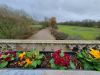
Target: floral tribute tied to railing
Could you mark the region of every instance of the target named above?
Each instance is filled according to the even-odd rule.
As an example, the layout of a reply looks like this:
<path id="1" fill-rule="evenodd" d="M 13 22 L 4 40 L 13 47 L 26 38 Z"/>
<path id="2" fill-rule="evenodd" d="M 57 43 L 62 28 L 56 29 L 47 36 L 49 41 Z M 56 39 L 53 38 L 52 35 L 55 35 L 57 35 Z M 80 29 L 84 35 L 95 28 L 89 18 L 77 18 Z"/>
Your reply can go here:
<path id="1" fill-rule="evenodd" d="M 46 69 L 49 68 L 47 69 L 63 70 L 93 70 L 100 71 L 100 51 L 92 48 L 90 50 L 86 50 L 85 48 L 79 52 L 75 52 L 72 54 L 68 53 L 70 52 L 65 52 L 62 50 L 57 50 L 54 52 L 49 53 L 43 52 L 39 52 L 38 50 L 34 49 L 33 49 L 29 51 L 23 51 L 19 50 L 13 51 L 9 51 L 1 52 L 0 55 L 0 69 L 7 68 L 11 68 L 32 69 L 41 68 L 42 70 L 42 68 Z"/>

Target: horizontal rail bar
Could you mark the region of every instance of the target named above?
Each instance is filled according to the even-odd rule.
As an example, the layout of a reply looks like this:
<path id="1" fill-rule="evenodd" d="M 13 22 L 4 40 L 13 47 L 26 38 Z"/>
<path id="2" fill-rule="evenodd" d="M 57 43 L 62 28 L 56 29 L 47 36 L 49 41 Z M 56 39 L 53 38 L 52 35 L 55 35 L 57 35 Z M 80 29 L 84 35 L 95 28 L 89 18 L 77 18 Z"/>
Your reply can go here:
<path id="1" fill-rule="evenodd" d="M 0 39 L 0 43 L 17 43 L 15 44 L 20 43 L 22 44 L 25 43 L 29 44 L 28 43 L 30 44 L 31 43 L 51 43 L 64 44 L 100 44 L 100 40 L 13 40 L 9 39 L 11 40 L 5 39 Z"/>

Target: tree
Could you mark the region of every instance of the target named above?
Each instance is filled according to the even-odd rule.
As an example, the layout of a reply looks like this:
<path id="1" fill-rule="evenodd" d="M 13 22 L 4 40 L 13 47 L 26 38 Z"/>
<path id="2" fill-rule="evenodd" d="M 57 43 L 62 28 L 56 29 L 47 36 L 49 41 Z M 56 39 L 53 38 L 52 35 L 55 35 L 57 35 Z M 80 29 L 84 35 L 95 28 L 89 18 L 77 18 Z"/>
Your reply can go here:
<path id="1" fill-rule="evenodd" d="M 51 28 L 56 29 L 57 29 L 57 26 L 56 17 L 52 17 L 50 20 L 50 24 L 49 24 Z"/>

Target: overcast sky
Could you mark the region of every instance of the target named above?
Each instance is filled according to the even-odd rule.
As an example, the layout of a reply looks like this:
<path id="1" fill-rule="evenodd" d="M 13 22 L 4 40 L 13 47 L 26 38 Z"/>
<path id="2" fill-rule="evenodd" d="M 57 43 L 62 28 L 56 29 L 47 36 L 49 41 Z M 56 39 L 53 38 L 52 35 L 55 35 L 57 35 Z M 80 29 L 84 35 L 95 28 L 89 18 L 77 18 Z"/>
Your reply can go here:
<path id="1" fill-rule="evenodd" d="M 100 0 L 0 0 L 0 4 L 7 4 L 7 5 L 16 9 L 21 9 L 25 11 L 29 14 L 37 19 L 42 20 L 43 20 L 44 17 L 50 17 L 54 16 L 57 17 L 58 22 L 59 21 L 74 20 L 80 20 L 87 19 L 100 20 Z"/>

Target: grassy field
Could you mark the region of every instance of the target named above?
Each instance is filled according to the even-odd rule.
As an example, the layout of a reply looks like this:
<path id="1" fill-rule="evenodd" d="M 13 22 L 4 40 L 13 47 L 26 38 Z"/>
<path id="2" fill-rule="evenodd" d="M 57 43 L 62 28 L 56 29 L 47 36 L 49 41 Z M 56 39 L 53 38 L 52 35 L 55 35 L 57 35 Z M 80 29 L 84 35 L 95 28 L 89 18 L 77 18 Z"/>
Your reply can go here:
<path id="1" fill-rule="evenodd" d="M 42 28 L 42 25 L 32 25 L 32 27 Z"/>
<path id="2" fill-rule="evenodd" d="M 79 36 L 81 39 L 86 40 L 95 40 L 98 35 L 99 37 L 100 33 L 100 28 L 86 27 L 73 26 L 69 26 L 59 25 L 58 28 L 59 26 L 59 30 L 57 31 L 64 32 L 66 34 L 67 34 L 72 37 Z"/>

